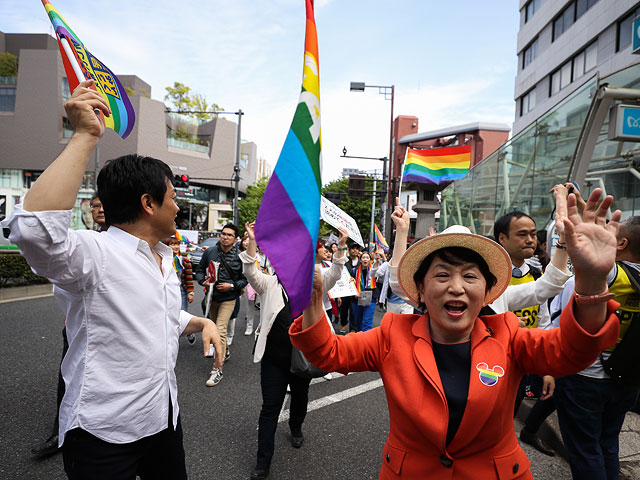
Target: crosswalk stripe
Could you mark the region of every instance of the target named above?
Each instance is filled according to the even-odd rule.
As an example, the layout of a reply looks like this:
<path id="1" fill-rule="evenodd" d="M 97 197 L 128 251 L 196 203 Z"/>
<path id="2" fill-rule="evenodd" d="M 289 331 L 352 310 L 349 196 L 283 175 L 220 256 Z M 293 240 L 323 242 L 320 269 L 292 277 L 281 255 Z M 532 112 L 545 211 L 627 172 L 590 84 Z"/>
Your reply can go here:
<path id="1" fill-rule="evenodd" d="M 381 387 L 383 384 L 382 379 L 378 379 L 345 390 L 340 392 L 311 401 L 308 405 L 307 412 L 322 408 L 377 388 Z M 289 407 L 281 411 L 278 421 L 279 423 L 288 421 L 289 417 Z"/>

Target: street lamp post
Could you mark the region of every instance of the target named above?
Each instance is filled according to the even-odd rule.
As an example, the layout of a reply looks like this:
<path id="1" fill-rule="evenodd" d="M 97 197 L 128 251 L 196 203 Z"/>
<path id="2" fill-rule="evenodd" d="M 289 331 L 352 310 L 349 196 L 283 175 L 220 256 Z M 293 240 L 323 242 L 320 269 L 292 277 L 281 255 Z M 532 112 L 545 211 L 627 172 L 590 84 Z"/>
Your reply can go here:
<path id="1" fill-rule="evenodd" d="M 394 85 L 389 86 L 371 85 L 366 85 L 365 82 L 350 82 L 350 91 L 364 92 L 366 88 L 378 88 L 378 93 L 384 95 L 385 99 L 391 101 L 389 152 L 389 173 L 387 176 L 387 203 L 385 211 L 385 221 L 383 227 L 385 238 L 390 230 L 391 213 L 393 206 L 393 199 L 392 178 L 394 178 L 394 164 L 393 139 L 393 122 L 394 100 L 394 95 L 395 89 Z"/>

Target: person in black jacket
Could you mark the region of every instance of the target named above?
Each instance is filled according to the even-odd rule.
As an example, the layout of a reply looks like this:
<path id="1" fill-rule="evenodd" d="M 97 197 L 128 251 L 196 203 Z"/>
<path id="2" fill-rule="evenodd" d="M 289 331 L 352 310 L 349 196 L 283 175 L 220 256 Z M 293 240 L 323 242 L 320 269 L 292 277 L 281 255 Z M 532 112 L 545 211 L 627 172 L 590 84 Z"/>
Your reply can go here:
<path id="1" fill-rule="evenodd" d="M 248 282 L 242 272 L 242 263 L 239 257 L 239 250 L 236 244 L 239 231 L 236 225 L 229 223 L 223 227 L 219 242 L 205 251 L 196 270 L 196 279 L 199 284 L 207 287 L 211 293 L 207 296 L 208 306 L 208 317 L 216 323 L 219 331 L 225 355 L 226 362 L 230 355 L 227 343 L 227 327 L 238 298 Z M 222 369 L 216 369 L 214 366 L 206 383 L 207 386 L 215 386 L 220 382 L 223 376 Z M 211 284 L 211 271 L 215 271 L 215 283 Z"/>

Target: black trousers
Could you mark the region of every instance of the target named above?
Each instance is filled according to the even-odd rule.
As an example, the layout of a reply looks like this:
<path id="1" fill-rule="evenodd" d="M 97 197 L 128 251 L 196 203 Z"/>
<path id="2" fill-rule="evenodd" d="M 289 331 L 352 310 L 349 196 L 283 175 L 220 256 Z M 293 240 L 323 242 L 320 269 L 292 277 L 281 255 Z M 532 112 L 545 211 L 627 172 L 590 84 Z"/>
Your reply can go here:
<path id="1" fill-rule="evenodd" d="M 70 480 L 135 480 L 137 475 L 143 480 L 152 479 L 187 480 L 181 423 L 179 416 L 175 432 L 172 426 L 154 435 L 127 444 L 115 444 L 104 441 L 79 428 L 67 432 L 63 446 L 63 460 L 65 472 Z"/>
<path id="2" fill-rule="evenodd" d="M 301 435 L 301 428 L 307 412 L 308 394 L 310 379 L 298 376 L 290 372 L 289 368 L 284 368 L 263 358 L 261 365 L 261 386 L 263 402 L 259 418 L 257 464 L 258 468 L 264 469 L 269 467 L 274 453 L 275 437 L 279 415 L 286 396 L 287 384 L 291 389 L 291 396 L 289 422 L 289 426 L 292 434 L 297 436 Z"/>
<path id="3" fill-rule="evenodd" d="M 355 318 L 351 306 L 352 300 L 356 297 L 349 296 L 347 297 L 342 297 L 341 305 L 339 309 L 340 317 L 340 323 L 343 328 L 348 325 L 352 325 L 352 329 L 356 329 L 353 327 Z"/>

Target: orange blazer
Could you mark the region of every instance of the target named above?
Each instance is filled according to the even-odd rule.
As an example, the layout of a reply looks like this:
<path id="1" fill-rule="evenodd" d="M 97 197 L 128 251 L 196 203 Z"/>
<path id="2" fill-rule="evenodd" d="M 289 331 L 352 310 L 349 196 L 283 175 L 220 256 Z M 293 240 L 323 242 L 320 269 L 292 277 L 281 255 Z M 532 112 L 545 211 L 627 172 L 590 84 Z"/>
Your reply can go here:
<path id="1" fill-rule="evenodd" d="M 301 331 L 302 317 L 298 318 L 289 329 L 292 343 L 303 352 L 310 362 L 326 371 L 379 371 L 383 381 L 389 409 L 390 431 L 382 452 L 383 458 L 379 479 L 533 479 L 529 469 L 530 463 L 514 434 L 513 407 L 518 386 L 523 374 L 530 373 L 560 377 L 578 372 L 593 362 L 601 351 L 616 343 L 620 323 L 614 314 L 618 303 L 609 301 L 607 321 L 597 334 L 592 335 L 583 330 L 575 320 L 573 313 L 573 302 L 563 311 L 559 328 L 551 330 L 518 328 L 518 318 L 512 313 L 478 317 L 471 335 L 471 371 L 467 404 L 458 431 L 449 445 L 445 446 L 448 421 L 448 407 L 432 349 L 427 316 L 386 313 L 379 328 L 365 332 L 343 336 L 333 335 L 326 321 L 319 321 L 305 331 Z"/>

